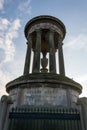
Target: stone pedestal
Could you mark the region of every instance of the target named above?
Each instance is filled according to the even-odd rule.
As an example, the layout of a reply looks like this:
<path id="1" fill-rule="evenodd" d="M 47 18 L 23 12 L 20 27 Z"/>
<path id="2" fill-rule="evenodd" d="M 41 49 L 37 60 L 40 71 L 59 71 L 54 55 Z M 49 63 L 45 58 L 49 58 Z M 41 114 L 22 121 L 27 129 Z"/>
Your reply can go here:
<path id="1" fill-rule="evenodd" d="M 58 106 L 73 107 L 75 106 L 79 95 L 81 92 L 81 86 L 79 84 L 72 80 L 66 77 L 65 77 L 55 74 L 49 73 L 51 74 L 45 73 L 40 73 L 38 74 L 32 74 L 25 76 L 20 77 L 7 85 L 7 90 L 12 98 L 14 102 L 14 104 L 12 105 L 16 106 L 18 104 L 22 105 L 26 105 L 45 106 Z M 19 98 L 17 98 L 17 94 L 18 92 L 19 94 L 18 89 L 21 88 L 21 92 Z M 10 89 L 14 87 L 14 89 Z M 18 101 L 19 103 L 17 103 Z"/>

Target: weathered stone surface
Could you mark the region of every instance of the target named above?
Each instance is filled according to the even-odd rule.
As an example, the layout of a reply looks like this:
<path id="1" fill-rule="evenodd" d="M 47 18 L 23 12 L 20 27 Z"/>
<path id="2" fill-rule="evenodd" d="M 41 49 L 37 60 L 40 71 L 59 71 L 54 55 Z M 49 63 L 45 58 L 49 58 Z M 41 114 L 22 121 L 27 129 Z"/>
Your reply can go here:
<path id="1" fill-rule="evenodd" d="M 87 98 L 85 97 L 81 97 L 83 98 L 79 98 L 78 101 L 78 105 L 82 106 L 81 107 L 81 111 L 83 123 L 85 127 L 85 130 L 87 130 Z"/>
<path id="2" fill-rule="evenodd" d="M 54 85 L 50 83 L 44 83 L 46 84 L 40 83 L 33 83 L 28 84 L 18 85 L 22 92 L 22 95 L 19 95 L 22 97 L 18 97 L 18 88 L 14 88 L 11 92 L 10 90 L 10 96 L 11 96 L 14 103 L 13 106 L 17 105 L 17 102 L 20 102 L 21 105 L 32 105 L 36 106 L 40 105 L 41 107 L 41 105 L 45 106 L 43 105 L 50 106 L 48 105 L 53 106 L 67 106 L 67 107 L 71 105 L 72 107 L 75 106 L 76 103 L 78 98 L 79 93 L 74 90 L 70 89 L 72 88 L 65 89 L 69 86 L 64 85 L 54 84 Z M 19 100 L 21 101 L 18 101 Z"/>
<path id="3" fill-rule="evenodd" d="M 38 88 L 34 88 L 26 89 L 24 95 L 24 104 L 33 105 L 38 106 L 36 105 L 41 105 L 50 106 L 48 105 L 53 106 L 58 106 L 67 105 L 66 90 L 61 89 L 59 88 L 60 89 L 57 88 L 53 89 L 55 88 L 44 87 L 40 87 Z"/>
<path id="4" fill-rule="evenodd" d="M 49 73 L 34 73 L 36 74 L 31 74 L 23 76 L 20 77 L 10 82 L 6 85 L 6 91 L 9 92 L 10 90 L 15 88 L 16 86 L 16 88 L 22 84 L 22 88 L 23 86 L 23 84 L 28 84 L 33 83 L 35 84 L 40 83 L 44 83 L 42 84 L 47 83 L 48 83 L 52 84 L 53 88 L 54 87 L 56 86 L 54 85 L 53 84 L 64 84 L 64 87 L 69 88 L 73 89 L 71 90 L 76 90 L 80 94 L 82 90 L 82 86 L 80 84 L 69 78 L 68 77 L 57 74 Z M 57 87 L 59 87 L 58 85 Z"/>

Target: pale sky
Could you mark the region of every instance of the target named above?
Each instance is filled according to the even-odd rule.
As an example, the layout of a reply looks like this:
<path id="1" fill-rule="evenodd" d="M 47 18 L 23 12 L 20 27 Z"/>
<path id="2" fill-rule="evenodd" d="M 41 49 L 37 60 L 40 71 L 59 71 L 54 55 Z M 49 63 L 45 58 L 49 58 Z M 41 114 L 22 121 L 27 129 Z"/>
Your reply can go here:
<path id="1" fill-rule="evenodd" d="M 22 75 L 24 66 L 24 62 L 26 51 L 26 40 L 24 34 L 24 29 L 25 25 L 30 19 L 39 15 L 50 15 L 58 18 L 65 24 L 67 33 L 66 34 L 65 40 L 63 41 L 64 45 L 63 47 L 64 53 L 65 68 L 66 74 L 69 78 L 71 78 L 79 83 L 83 86 L 83 91 L 81 95 L 82 96 L 86 96 L 87 98 L 87 0 L 0 0 L 0 98 L 4 93 L 5 95 L 5 85 L 10 81 Z"/>

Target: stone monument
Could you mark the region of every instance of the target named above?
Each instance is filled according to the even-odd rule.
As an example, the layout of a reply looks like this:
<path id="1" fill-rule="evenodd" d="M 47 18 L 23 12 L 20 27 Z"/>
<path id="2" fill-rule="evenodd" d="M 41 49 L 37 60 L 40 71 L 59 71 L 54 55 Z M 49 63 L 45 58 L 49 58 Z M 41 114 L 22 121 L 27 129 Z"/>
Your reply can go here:
<path id="1" fill-rule="evenodd" d="M 44 16 L 39 16 L 32 19 L 26 24 L 24 32 L 27 40 L 27 51 L 26 55 L 23 75 L 14 80 L 10 82 L 6 85 L 6 90 L 9 95 L 8 97 L 4 96 L 2 97 L 1 102 L 2 106 L 1 104 L 0 110 L 2 111 L 0 121 L 2 121 L 1 128 L 0 130 L 16 130 L 14 129 L 22 130 L 20 126 L 19 129 L 17 123 L 20 124 L 20 120 L 15 123 L 16 125 L 11 126 L 13 118 L 20 118 L 23 116 L 26 120 L 30 121 L 27 125 L 23 126 L 24 120 L 22 123 L 21 121 L 22 128 L 23 130 L 27 130 L 30 128 L 31 130 L 35 129 L 35 130 L 39 129 L 42 130 L 49 129 L 51 128 L 57 130 L 57 129 L 66 130 L 71 130 L 75 128 L 77 130 L 87 130 L 86 120 L 87 118 L 87 113 L 85 108 L 87 108 L 87 103 L 87 99 L 80 99 L 79 96 L 80 95 L 82 91 L 82 87 L 80 84 L 69 78 L 65 75 L 64 59 L 63 54 L 63 40 L 65 37 L 66 33 L 66 29 L 64 24 L 58 19 L 52 16 L 42 15 Z M 63 123 L 59 122 L 60 120 L 63 121 L 63 117 L 65 119 Z M 5 126 L 3 125 L 3 121 L 5 118 Z M 74 121 L 72 122 L 74 123 L 69 123 L 70 120 Z M 27 111 L 27 116 L 29 117 L 24 116 L 26 115 L 26 111 Z M 23 114 L 19 117 L 20 113 Z M 84 106 L 83 102 L 86 102 Z M 36 126 L 35 123 L 36 120 L 37 124 Z M 7 103 L 4 103 L 4 99 L 5 101 Z M 11 123 L 8 122 L 9 119 Z M 30 125 L 35 124 L 33 126 Z M 52 118 L 52 120 L 49 119 Z M 8 104 L 10 105 L 5 105 Z M 6 117 L 5 115 L 6 112 Z M 79 125 L 78 123 L 79 120 Z M 51 126 L 52 123 L 52 127 Z"/>

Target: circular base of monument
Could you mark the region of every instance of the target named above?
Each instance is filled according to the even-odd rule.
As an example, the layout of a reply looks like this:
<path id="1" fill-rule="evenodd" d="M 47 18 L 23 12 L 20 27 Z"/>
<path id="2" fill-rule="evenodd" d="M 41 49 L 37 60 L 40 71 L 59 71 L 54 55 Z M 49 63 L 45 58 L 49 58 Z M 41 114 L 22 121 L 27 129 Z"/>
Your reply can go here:
<path id="1" fill-rule="evenodd" d="M 55 84 L 63 85 L 65 89 L 66 87 L 66 89 L 69 88 L 73 89 L 77 91 L 78 91 L 79 95 L 82 91 L 82 86 L 80 84 L 69 78 L 68 77 L 57 74 L 51 73 L 36 73 L 32 74 L 26 75 L 21 76 L 18 78 L 10 82 L 6 85 L 6 91 L 9 93 L 10 90 L 15 88 L 19 86 L 20 84 L 22 88 L 23 86 L 23 84 L 27 84 L 26 87 L 28 87 L 28 83 L 29 84 L 33 84 L 32 87 L 40 87 L 38 86 L 36 85 L 42 83 L 45 84 L 51 84 L 50 88 L 51 87 L 55 88 L 56 87 Z M 30 88 L 31 85 L 29 85 Z"/>
<path id="2" fill-rule="evenodd" d="M 18 78 L 14 80 L 6 85 L 6 89 L 9 94 L 12 98 L 14 106 L 15 106 L 20 103 L 20 105 L 24 105 L 37 106 L 39 105 L 40 106 L 74 106 L 76 103 L 80 93 L 81 93 L 82 88 L 80 84 L 77 83 L 71 79 L 67 77 L 61 75 L 50 73 L 35 73 L 33 74 L 25 75 Z"/>

